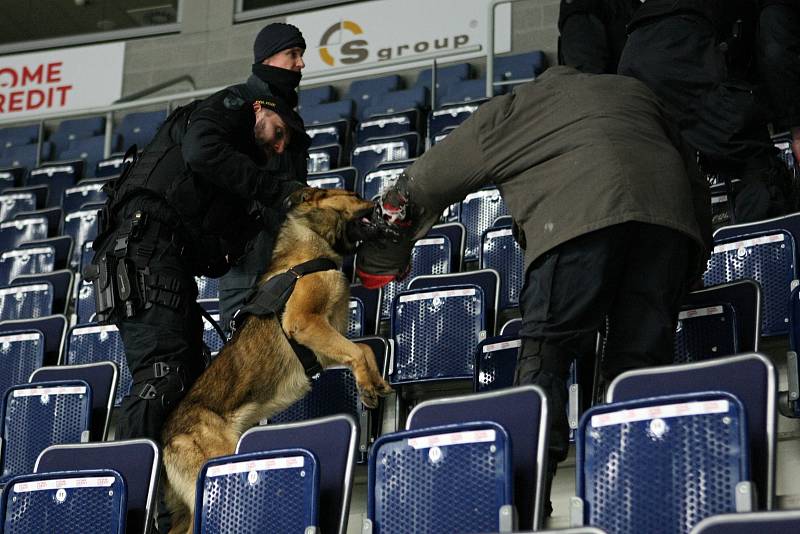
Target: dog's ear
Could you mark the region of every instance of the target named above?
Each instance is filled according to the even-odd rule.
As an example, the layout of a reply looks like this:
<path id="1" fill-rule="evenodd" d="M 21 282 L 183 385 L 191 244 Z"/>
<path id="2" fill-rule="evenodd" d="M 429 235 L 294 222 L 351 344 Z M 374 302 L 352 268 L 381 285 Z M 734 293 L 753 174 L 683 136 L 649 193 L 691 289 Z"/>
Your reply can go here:
<path id="1" fill-rule="evenodd" d="M 296 190 L 289 195 L 288 200 L 288 204 L 291 209 L 302 203 L 308 202 L 314 199 L 315 192 L 318 191 L 314 188 L 309 187 L 305 187 Z"/>

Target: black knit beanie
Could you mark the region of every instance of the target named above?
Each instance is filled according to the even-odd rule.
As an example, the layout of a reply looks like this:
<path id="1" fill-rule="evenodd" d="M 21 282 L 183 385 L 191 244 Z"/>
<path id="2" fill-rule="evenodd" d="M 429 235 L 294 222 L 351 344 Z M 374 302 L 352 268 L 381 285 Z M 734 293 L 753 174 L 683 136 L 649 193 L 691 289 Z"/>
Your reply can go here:
<path id="1" fill-rule="evenodd" d="M 281 51 L 289 48 L 298 47 L 306 50 L 306 43 L 299 29 L 292 25 L 284 23 L 273 23 L 264 27 L 258 34 L 254 43 L 254 63 L 260 63 L 265 59 Z"/>

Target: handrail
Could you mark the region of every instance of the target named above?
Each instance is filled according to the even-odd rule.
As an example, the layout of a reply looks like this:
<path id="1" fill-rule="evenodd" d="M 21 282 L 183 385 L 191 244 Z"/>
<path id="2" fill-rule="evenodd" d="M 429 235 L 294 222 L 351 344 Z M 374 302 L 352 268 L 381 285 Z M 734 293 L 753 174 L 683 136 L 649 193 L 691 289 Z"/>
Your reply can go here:
<path id="1" fill-rule="evenodd" d="M 497 5 L 504 3 L 514 3 L 522 0 L 491 0 L 488 7 L 487 27 L 486 60 L 486 95 L 488 99 L 494 96 L 494 85 L 503 85 L 503 82 L 494 82 L 494 67 L 495 45 L 495 9 Z M 518 80 L 513 83 L 518 83 Z"/>
<path id="2" fill-rule="evenodd" d="M 113 104 L 134 101 L 149 95 L 176 84 L 186 81 L 191 85 L 192 90 L 196 90 L 196 84 L 191 75 L 183 75 L 160 83 L 143 90 L 121 98 L 115 101 Z"/>

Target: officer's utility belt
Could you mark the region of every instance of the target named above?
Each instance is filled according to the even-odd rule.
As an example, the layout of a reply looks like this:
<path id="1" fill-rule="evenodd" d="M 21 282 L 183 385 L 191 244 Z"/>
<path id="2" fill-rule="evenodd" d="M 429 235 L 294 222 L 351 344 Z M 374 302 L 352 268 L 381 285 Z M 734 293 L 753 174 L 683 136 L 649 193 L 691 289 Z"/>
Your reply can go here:
<path id="1" fill-rule="evenodd" d="M 338 270 L 336 263 L 328 258 L 316 258 L 296 266 L 271 278 L 251 293 L 245 301 L 245 305 L 236 312 L 231 322 L 231 326 L 233 331 L 242 326 L 246 318 L 251 315 L 260 316 L 275 316 L 282 331 L 302 365 L 307 376 L 311 377 L 320 373 L 322 368 L 313 352 L 307 347 L 290 338 L 282 328 L 280 320 L 289 298 L 293 292 L 297 281 L 304 276 L 312 273 L 329 270 Z"/>
<path id="2" fill-rule="evenodd" d="M 177 242 L 177 235 L 170 226 L 151 217 L 143 211 L 135 211 L 131 217 L 125 220 L 96 254 L 95 262 L 85 267 L 83 275 L 85 280 L 94 284 L 97 322 L 104 323 L 135 316 L 140 310 L 151 308 L 154 303 L 174 309 L 180 308 L 184 303 L 188 293 L 184 283 L 176 277 L 150 273 L 149 264 L 160 242 L 171 241 L 180 253 L 181 247 Z"/>

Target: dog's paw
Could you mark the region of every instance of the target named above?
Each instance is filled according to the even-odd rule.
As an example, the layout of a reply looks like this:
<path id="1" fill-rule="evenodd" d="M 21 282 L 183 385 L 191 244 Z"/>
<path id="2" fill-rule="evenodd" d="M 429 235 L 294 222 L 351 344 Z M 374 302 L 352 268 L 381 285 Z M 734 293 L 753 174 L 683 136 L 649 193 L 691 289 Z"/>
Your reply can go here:
<path id="1" fill-rule="evenodd" d="M 381 379 L 379 383 L 370 385 L 365 387 L 359 387 L 359 393 L 363 404 L 368 408 L 373 409 L 378 407 L 380 397 L 385 396 L 393 391 L 390 385 L 386 381 Z"/>

